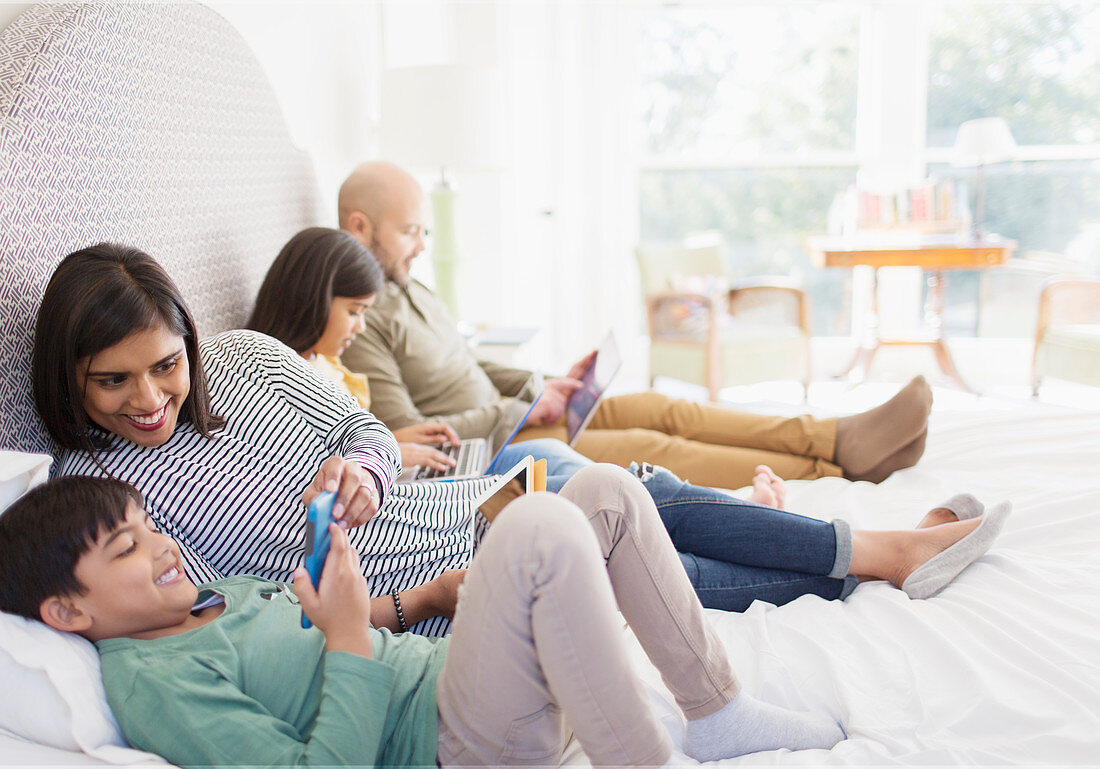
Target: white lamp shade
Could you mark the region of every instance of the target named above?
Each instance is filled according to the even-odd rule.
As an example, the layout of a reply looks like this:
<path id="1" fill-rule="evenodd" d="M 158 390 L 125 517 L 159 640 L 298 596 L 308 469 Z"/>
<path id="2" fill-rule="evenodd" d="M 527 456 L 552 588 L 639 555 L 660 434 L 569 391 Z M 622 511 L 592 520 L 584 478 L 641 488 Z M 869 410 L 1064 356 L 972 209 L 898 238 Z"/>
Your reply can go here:
<path id="1" fill-rule="evenodd" d="M 388 160 L 415 168 L 485 170 L 498 169 L 503 163 L 503 80 L 498 69 L 486 67 L 443 65 L 395 68 L 382 72 L 380 142 L 382 155 Z"/>
<path id="2" fill-rule="evenodd" d="M 1006 122 L 1001 118 L 992 117 L 972 120 L 964 122 L 959 127 L 954 147 L 957 165 L 977 165 L 996 162 L 1010 158 L 1016 147 L 1016 143 Z"/>

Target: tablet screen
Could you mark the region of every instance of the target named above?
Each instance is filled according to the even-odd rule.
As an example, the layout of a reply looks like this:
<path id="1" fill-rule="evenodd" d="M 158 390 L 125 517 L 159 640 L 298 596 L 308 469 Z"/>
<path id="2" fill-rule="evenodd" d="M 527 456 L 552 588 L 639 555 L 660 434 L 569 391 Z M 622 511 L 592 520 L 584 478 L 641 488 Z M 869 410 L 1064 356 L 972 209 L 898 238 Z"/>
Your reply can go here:
<path id="1" fill-rule="evenodd" d="M 485 518 L 491 522 L 508 503 L 525 493 L 535 490 L 534 461 L 532 456 L 526 456 L 498 477 L 490 487 L 483 492 L 474 502 L 474 509 L 482 513 Z"/>
<path id="2" fill-rule="evenodd" d="M 566 407 L 566 423 L 568 434 L 568 442 L 572 445 L 582 430 L 586 427 L 600 400 L 620 366 L 622 361 L 613 332 L 609 332 L 605 338 L 592 362 L 581 378 L 582 386 L 571 394 Z"/>

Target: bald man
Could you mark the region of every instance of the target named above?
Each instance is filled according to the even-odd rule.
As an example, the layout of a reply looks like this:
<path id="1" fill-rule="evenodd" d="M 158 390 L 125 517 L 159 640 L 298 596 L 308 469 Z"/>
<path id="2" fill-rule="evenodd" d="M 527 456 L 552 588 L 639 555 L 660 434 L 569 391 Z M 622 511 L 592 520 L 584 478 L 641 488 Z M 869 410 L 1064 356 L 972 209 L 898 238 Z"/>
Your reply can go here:
<path id="1" fill-rule="evenodd" d="M 447 423 L 462 437 L 485 437 L 531 373 L 478 360 L 459 332 L 444 303 L 421 283 L 408 277 L 412 262 L 422 251 L 430 214 L 423 190 L 412 176 L 394 164 L 380 161 L 360 164 L 346 180 L 339 191 L 339 224 L 375 254 L 389 281 L 365 317 L 366 328 L 343 355 L 344 365 L 369 377 L 372 412 L 393 430 L 431 420 Z M 896 470 L 916 464 L 923 452 L 932 397 L 928 384 L 918 376 L 888 402 L 870 411 L 839 419 L 791 418 L 760 415 L 669 398 L 652 392 L 612 397 L 603 401 L 574 448 L 594 461 L 625 465 L 636 460 L 658 464 L 698 484 L 736 489 L 751 483 L 757 465 L 769 464 L 780 477 L 803 479 L 834 476 L 879 482 Z M 547 437 L 565 439 L 564 406 L 589 361 L 588 357 L 574 365 L 567 377 L 546 380 L 544 393 L 516 440 Z"/>

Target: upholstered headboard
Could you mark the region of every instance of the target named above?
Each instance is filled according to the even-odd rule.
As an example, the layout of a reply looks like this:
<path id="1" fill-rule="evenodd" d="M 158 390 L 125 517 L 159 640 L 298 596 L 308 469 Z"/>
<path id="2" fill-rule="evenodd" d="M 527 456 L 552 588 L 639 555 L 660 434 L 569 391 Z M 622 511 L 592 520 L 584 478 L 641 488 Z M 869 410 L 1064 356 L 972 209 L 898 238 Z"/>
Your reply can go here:
<path id="1" fill-rule="evenodd" d="M 247 44 L 221 16 L 203 6 L 192 4 L 65 4 L 36 6 L 18 17 L 0 37 L 0 448 L 48 452 L 49 444 L 30 399 L 29 364 L 34 320 L 44 286 L 57 263 L 68 252 L 105 239 L 134 244 L 160 260 L 182 288 L 204 336 L 241 325 L 267 266 L 285 241 L 297 230 L 322 220 L 311 160 L 292 143 L 270 84 Z"/>

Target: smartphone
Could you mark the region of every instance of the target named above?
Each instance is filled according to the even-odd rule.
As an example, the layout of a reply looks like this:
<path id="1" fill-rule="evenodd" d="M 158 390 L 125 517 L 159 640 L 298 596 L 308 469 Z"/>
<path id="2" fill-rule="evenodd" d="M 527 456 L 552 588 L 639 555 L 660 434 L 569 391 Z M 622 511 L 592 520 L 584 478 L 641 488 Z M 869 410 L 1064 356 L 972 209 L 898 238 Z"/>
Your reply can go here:
<path id="1" fill-rule="evenodd" d="M 333 520 L 332 511 L 336 498 L 336 492 L 322 492 L 315 497 L 309 506 L 304 537 L 305 559 L 305 566 L 311 578 L 314 588 L 318 588 L 322 572 L 331 544 L 329 525 Z M 309 628 L 313 625 L 303 611 L 301 619 L 302 628 Z"/>

